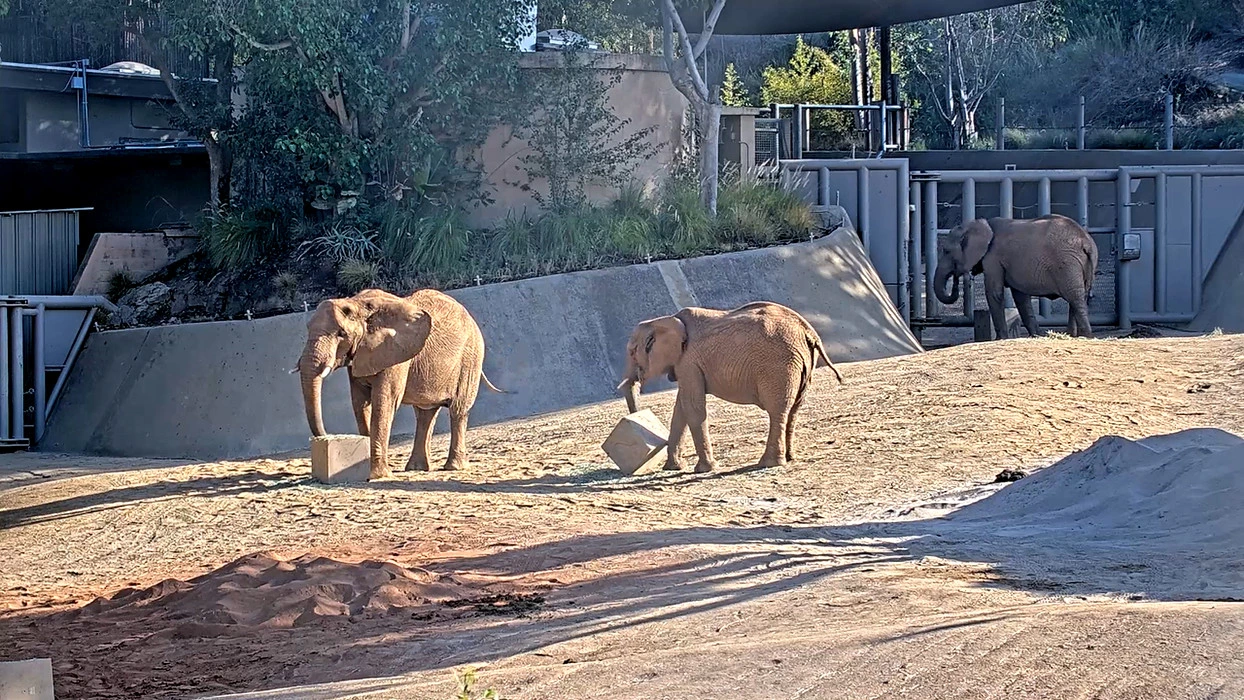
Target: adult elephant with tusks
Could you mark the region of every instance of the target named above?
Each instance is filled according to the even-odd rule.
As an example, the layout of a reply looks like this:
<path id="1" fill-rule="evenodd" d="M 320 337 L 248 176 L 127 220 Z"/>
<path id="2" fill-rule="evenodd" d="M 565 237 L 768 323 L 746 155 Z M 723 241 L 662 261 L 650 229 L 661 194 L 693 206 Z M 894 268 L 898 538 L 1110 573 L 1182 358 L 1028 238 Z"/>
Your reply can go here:
<path id="1" fill-rule="evenodd" d="M 1010 289 L 1022 321 L 1030 336 L 1037 336 L 1038 330 L 1031 304 L 1032 297 L 1064 298 L 1069 306 L 1068 334 L 1092 338 L 1088 312 L 1088 302 L 1098 261 L 1098 249 L 1090 234 L 1074 220 L 1060 215 L 1048 215 L 1033 219 L 975 219 L 953 229 L 940 243 L 934 281 L 935 296 L 945 305 L 958 302 L 961 275 L 984 274 L 987 301 L 997 340 L 1006 338 L 1004 295 L 1006 287 Z M 948 292 L 947 285 L 953 278 L 953 286 Z"/>
<path id="2" fill-rule="evenodd" d="M 300 374 L 307 421 L 313 436 L 326 436 L 322 415 L 322 382 L 333 370 L 348 367 L 352 406 L 359 433 L 370 437 L 370 478 L 384 478 L 390 473 L 386 454 L 395 413 L 402 404 L 414 406 L 417 419 L 415 440 L 406 470 L 430 470 L 428 444 L 436 416 L 441 407 L 450 409 L 451 441 L 445 470 L 465 467 L 468 454 L 465 436 L 469 412 L 477 397 L 481 379 L 489 389 L 502 394 L 483 374 L 484 342 L 477 324 L 466 309 L 452 297 L 435 290 L 420 290 L 404 298 L 376 289 L 369 289 L 349 298 L 324 300 L 308 322 L 308 338 L 295 371 Z"/>

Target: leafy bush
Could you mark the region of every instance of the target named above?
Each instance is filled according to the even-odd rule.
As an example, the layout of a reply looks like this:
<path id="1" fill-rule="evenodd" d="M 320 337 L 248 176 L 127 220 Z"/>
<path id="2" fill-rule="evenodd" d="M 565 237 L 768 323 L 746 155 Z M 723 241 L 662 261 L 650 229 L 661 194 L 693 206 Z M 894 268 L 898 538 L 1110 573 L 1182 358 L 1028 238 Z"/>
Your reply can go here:
<path id="1" fill-rule="evenodd" d="M 203 224 L 199 227 L 201 239 L 209 259 L 215 268 L 225 270 L 240 270 L 251 268 L 270 255 L 281 250 L 283 241 L 274 216 L 271 212 L 260 211 L 238 210 L 224 206 L 217 208 L 209 208 L 205 214 Z"/>
<path id="2" fill-rule="evenodd" d="M 127 268 L 113 272 L 109 275 L 107 281 L 105 294 L 108 299 L 115 302 L 137 286 L 137 281 Z"/>
<path id="3" fill-rule="evenodd" d="M 338 264 L 351 260 L 373 260 L 381 256 L 381 250 L 376 244 L 374 234 L 361 230 L 357 226 L 336 221 L 326 227 L 318 234 L 300 244 L 296 257 L 302 259 L 312 255 L 325 257 Z"/>
<path id="4" fill-rule="evenodd" d="M 373 261 L 352 260 L 346 260 L 338 267 L 337 274 L 338 285 L 349 294 L 353 295 L 364 289 L 378 287 L 382 277 L 381 265 Z"/>

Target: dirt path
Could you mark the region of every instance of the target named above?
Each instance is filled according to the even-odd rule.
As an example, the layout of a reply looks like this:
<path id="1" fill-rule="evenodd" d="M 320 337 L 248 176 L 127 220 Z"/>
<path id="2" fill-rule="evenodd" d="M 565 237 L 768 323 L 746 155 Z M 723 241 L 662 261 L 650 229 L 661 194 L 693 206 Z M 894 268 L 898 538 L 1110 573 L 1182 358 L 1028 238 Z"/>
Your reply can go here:
<path id="1" fill-rule="evenodd" d="M 52 655 L 60 697 L 175 697 L 340 681 L 350 687 L 299 688 L 282 697 L 338 697 L 372 691 L 376 697 L 450 697 L 453 668 L 486 662 L 479 686 L 496 687 L 504 697 L 682 697 L 690 690 L 719 697 L 1244 697 L 1244 668 L 1235 651 L 1244 647 L 1244 609 L 1223 594 L 1244 571 L 1244 559 L 1212 559 L 1225 581 L 1200 603 L 1162 573 L 1204 564 L 1201 552 L 1164 565 L 1158 552 L 1088 547 L 1069 537 L 1060 562 L 985 533 L 967 539 L 894 514 L 904 506 L 992 479 L 1000 470 L 1042 468 L 1108 434 L 1138 438 L 1206 425 L 1244 435 L 1244 336 L 1112 341 L 1017 340 L 844 366 L 847 385 L 838 388 L 827 371 L 819 371 L 796 430 L 800 462 L 776 470 L 749 467 L 762 451 L 764 423 L 760 410 L 715 403 L 710 427 L 722 470 L 712 475 L 659 473 L 619 479 L 598 446 L 625 408 L 618 402 L 472 431 L 473 465 L 460 473 L 406 474 L 363 486 L 333 488 L 312 483 L 305 456 L 203 465 L 22 454 L 0 458 L 0 638 L 17 641 L 0 649 L 0 659 Z M 294 629 L 254 629 L 202 636 L 152 605 L 116 616 L 75 613 L 73 608 L 121 589 L 198 576 L 258 550 L 289 558 L 309 553 L 349 562 L 379 558 L 528 602 L 508 615 L 485 614 L 478 606 L 442 606 L 438 612 L 326 619 Z M 646 404 L 668 419 L 672 394 L 650 397 Z M 408 441 L 401 439 L 394 460 L 404 462 Z"/>

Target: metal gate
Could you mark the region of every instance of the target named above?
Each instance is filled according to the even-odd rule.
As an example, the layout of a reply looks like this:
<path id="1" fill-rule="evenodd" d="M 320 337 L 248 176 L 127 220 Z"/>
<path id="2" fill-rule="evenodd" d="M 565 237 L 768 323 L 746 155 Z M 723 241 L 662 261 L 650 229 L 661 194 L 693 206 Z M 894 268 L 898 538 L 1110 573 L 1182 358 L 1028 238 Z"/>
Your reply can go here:
<path id="1" fill-rule="evenodd" d="M 1244 224 L 1244 166 L 1129 166 L 1105 169 L 944 171 L 911 173 L 905 159 L 781 161 L 781 183 L 819 205 L 841 204 L 854 221 L 872 261 L 899 311 L 912 327 L 974 325 L 974 311 L 985 307 L 983 285 L 965 279 L 961 300 L 949 308 L 937 300 L 933 289 L 938 237 L 967 219 L 996 217 L 1031 218 L 1057 212 L 1076 220 L 1088 230 L 1099 247 L 1099 262 L 1089 310 L 1091 324 L 1129 329 L 1133 323 L 1185 323 L 1200 311 L 1202 283 L 1232 232 Z M 1042 326 L 1065 326 L 1068 312 L 1065 300 L 1039 300 L 1037 320 Z"/>

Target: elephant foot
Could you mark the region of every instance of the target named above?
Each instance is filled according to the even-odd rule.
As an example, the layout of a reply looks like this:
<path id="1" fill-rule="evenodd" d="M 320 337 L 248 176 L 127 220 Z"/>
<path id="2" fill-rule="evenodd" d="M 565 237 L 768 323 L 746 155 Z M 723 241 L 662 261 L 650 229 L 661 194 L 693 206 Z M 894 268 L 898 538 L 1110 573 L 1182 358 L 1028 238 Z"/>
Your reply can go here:
<path id="1" fill-rule="evenodd" d="M 682 466 L 680 462 L 670 460 L 665 463 L 663 467 L 663 471 L 682 471 Z"/>
<path id="2" fill-rule="evenodd" d="M 369 474 L 369 481 L 374 480 L 387 479 L 393 477 L 392 472 L 388 467 L 381 469 L 372 468 Z"/>
<path id="3" fill-rule="evenodd" d="M 763 456 L 758 465 L 761 467 L 774 467 L 785 466 L 787 460 L 780 457 Z"/>
<path id="4" fill-rule="evenodd" d="M 694 469 L 695 473 L 707 473 L 713 471 L 716 466 L 715 461 L 702 459 L 697 462 L 697 463 Z"/>
<path id="5" fill-rule="evenodd" d="M 412 460 L 407 462 L 404 468 L 407 471 L 430 471 L 431 469 L 430 464 L 425 460 Z"/>
<path id="6" fill-rule="evenodd" d="M 462 456 L 453 456 L 447 460 L 443 468 L 446 471 L 454 471 L 464 469 L 468 466 L 469 463 L 467 458 Z"/>

